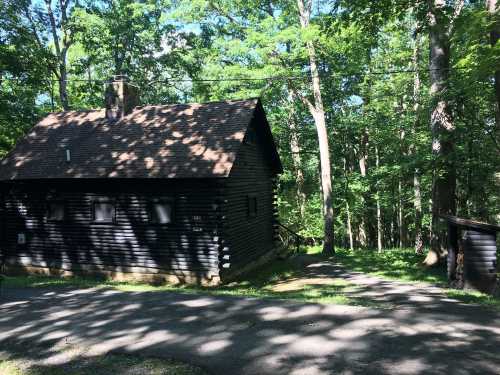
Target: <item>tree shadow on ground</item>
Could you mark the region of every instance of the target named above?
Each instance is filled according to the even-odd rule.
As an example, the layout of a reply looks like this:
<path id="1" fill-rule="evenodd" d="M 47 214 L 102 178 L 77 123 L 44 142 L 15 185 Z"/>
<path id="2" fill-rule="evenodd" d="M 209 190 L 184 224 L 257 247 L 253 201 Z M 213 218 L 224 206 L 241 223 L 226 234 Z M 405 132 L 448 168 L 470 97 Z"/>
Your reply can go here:
<path id="1" fill-rule="evenodd" d="M 500 367 L 500 315 L 479 306 L 462 304 L 446 297 L 439 288 L 422 288 L 401 283 L 402 289 L 396 290 L 386 281 L 375 278 L 362 281 L 357 273 L 349 273 L 327 261 L 308 264 L 307 268 L 317 275 L 336 273 L 341 277 L 355 281 L 360 289 L 355 293 L 380 293 L 370 298 L 394 305 L 392 310 L 351 306 L 325 305 L 225 296 L 194 295 L 173 293 L 129 292 L 101 289 L 6 289 L 0 305 L 0 348 L 8 352 L 11 345 L 30 347 L 30 354 L 49 364 L 57 360 L 57 354 L 52 348 L 67 345 L 86 347 L 86 355 L 92 356 L 110 352 L 136 353 L 175 359 L 203 366 L 214 374 L 330 374 L 334 373 L 357 374 L 448 374 L 497 374 Z"/>

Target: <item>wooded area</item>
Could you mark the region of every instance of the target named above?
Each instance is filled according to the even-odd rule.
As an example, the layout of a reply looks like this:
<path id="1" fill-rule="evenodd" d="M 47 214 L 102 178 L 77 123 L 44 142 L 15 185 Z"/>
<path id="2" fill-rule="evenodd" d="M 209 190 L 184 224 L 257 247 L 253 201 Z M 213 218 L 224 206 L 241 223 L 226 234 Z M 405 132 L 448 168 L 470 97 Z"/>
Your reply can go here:
<path id="1" fill-rule="evenodd" d="M 102 107 L 103 83 L 114 74 L 127 74 L 140 89 L 142 102 L 155 104 L 206 101 L 260 96 L 272 125 L 285 170 L 279 182 L 280 219 L 302 235 L 323 242 L 325 252 L 333 252 L 334 245 L 351 248 L 415 247 L 417 253 L 431 245 L 426 263 L 435 264 L 443 254 L 443 228 L 437 215 L 450 214 L 492 222 L 500 221 L 500 19 L 497 0 L 380 0 L 294 1 L 164 0 L 4 0 L 0 6 L 0 154 L 5 155 L 15 143 L 42 115 L 50 111 Z"/>

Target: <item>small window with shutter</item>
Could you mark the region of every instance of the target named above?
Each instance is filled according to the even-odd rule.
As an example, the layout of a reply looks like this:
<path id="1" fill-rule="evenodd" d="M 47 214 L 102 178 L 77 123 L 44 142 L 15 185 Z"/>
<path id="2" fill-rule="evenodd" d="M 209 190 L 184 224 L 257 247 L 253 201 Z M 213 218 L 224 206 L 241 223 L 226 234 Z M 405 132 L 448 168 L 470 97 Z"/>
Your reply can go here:
<path id="1" fill-rule="evenodd" d="M 173 221 L 173 199 L 164 198 L 162 199 L 154 199 L 150 202 L 149 207 L 149 216 L 150 222 L 157 224 L 171 224 Z"/>
<path id="2" fill-rule="evenodd" d="M 92 207 L 92 216 L 93 222 L 98 223 L 113 223 L 115 220 L 116 212 L 115 203 L 110 200 L 103 200 L 99 199 L 94 201 Z"/>

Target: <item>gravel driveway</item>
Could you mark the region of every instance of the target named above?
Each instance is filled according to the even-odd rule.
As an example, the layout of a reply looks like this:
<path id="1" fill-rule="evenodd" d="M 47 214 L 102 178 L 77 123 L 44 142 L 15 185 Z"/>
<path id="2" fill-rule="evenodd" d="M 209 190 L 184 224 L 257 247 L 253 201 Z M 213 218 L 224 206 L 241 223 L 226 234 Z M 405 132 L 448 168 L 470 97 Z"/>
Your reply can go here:
<path id="1" fill-rule="evenodd" d="M 361 274 L 346 272 L 333 263 L 323 262 L 307 266 L 318 276 L 333 275 L 345 278 L 358 286 L 353 293 L 375 300 L 377 308 L 350 306 L 311 304 L 246 298 L 181 294 L 162 292 L 125 292 L 101 289 L 4 289 L 0 298 L 0 349 L 7 353 L 14 347 L 24 347 L 27 355 L 50 364 L 64 361 L 64 355 L 52 348 L 84 347 L 86 355 L 91 356 L 113 351 L 138 353 L 176 359 L 199 365 L 212 374 L 419 374 L 500 374 L 500 313 L 479 306 L 463 304 L 446 297 L 439 288 L 388 281 Z"/>

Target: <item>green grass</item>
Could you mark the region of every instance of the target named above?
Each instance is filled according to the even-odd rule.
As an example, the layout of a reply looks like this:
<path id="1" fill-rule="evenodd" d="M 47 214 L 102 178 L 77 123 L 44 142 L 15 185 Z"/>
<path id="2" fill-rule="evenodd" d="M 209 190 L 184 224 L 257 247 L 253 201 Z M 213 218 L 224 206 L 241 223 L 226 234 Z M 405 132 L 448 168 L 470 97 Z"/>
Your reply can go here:
<path id="1" fill-rule="evenodd" d="M 446 269 L 442 267 L 429 268 L 422 265 L 425 255 L 416 255 L 413 249 L 387 249 L 379 253 L 373 250 L 358 250 L 352 251 L 344 249 L 336 249 L 335 260 L 340 262 L 348 269 L 378 276 L 388 279 L 415 282 L 425 282 L 437 284 L 444 286 L 447 282 Z M 308 253 L 316 253 L 322 250 L 316 246 L 307 250 Z"/>
<path id="2" fill-rule="evenodd" d="M 346 293 L 352 285 L 339 277 L 331 282 L 322 284 L 306 285 L 296 290 L 275 291 L 275 287 L 280 284 L 296 280 L 304 275 L 303 266 L 292 259 L 287 260 L 277 260 L 247 275 L 242 279 L 228 284 L 215 287 L 206 287 L 191 285 L 175 285 L 171 284 L 153 285 L 144 283 L 124 282 L 77 277 L 66 278 L 38 276 L 5 277 L 3 284 L 4 288 L 27 287 L 69 287 L 88 288 L 92 287 L 105 288 L 113 288 L 121 291 L 134 292 L 168 292 L 195 293 L 211 295 L 222 295 L 264 298 L 284 299 L 305 302 L 312 302 L 328 304 L 336 304 L 371 306 L 375 304 L 368 299 L 348 297 Z M 317 255 L 318 259 L 322 258 L 321 255 Z"/>
<path id="3" fill-rule="evenodd" d="M 0 374 L 5 375 L 106 375 L 113 374 L 148 375 L 204 375 L 205 373 L 200 369 L 190 365 L 175 361 L 152 358 L 145 358 L 137 356 L 125 355 L 111 354 L 107 355 L 87 358 L 83 357 L 72 358 L 66 363 L 59 365 L 43 365 L 35 361 L 22 358 L 10 359 L 0 359 Z"/>
<path id="4" fill-rule="evenodd" d="M 448 283 L 445 266 L 429 268 L 422 265 L 425 255 L 419 255 L 415 254 L 413 249 L 387 249 L 380 253 L 373 250 L 358 250 L 352 251 L 344 249 L 336 249 L 336 254 L 334 259 L 342 264 L 349 270 L 357 271 L 382 277 L 386 279 L 410 282 L 425 282 L 439 285 L 445 289 L 445 294 L 449 297 L 465 303 L 479 304 L 485 306 L 500 309 L 500 298 L 498 297 L 474 291 L 452 289 L 448 288 Z M 320 247 L 307 248 L 307 253 L 313 254 L 317 254 L 322 251 Z"/>
<path id="5" fill-rule="evenodd" d="M 469 303 L 478 304 L 500 310 L 500 298 L 478 292 L 453 289 L 446 290 L 446 295 L 451 298 L 458 300 L 464 303 Z"/>

